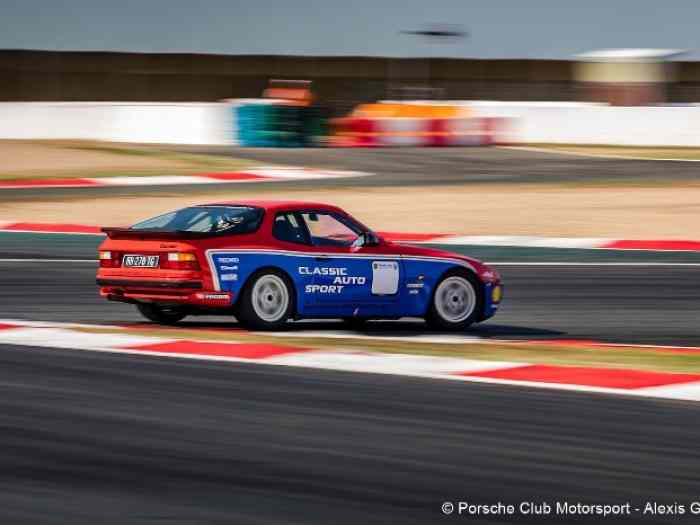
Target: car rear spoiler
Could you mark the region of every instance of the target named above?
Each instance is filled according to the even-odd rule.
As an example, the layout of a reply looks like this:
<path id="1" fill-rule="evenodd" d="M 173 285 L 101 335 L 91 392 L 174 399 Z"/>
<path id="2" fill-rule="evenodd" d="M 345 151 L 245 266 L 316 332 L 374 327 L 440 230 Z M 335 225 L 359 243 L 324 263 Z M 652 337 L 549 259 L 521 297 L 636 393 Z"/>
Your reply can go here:
<path id="1" fill-rule="evenodd" d="M 199 232 L 194 232 L 178 230 L 140 229 L 134 229 L 122 227 L 104 227 L 100 229 L 111 239 L 166 239 L 170 240 L 175 239 L 197 239 L 209 237 L 214 237 L 219 235 L 219 233 Z"/>

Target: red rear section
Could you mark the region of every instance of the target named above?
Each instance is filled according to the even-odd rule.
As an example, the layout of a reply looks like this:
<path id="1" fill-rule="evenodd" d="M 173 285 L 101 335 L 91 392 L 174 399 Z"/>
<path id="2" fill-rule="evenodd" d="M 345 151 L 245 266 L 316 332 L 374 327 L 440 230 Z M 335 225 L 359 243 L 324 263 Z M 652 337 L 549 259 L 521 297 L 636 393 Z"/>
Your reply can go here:
<path id="1" fill-rule="evenodd" d="M 97 282 L 100 286 L 101 295 L 112 300 L 132 302 L 182 303 L 205 306 L 230 306 L 231 296 L 215 291 L 205 254 L 196 241 L 154 239 L 149 236 L 132 236 L 125 238 L 107 238 L 100 247 L 100 267 L 97 274 Z M 129 262 L 147 262 L 151 267 L 128 266 Z"/>

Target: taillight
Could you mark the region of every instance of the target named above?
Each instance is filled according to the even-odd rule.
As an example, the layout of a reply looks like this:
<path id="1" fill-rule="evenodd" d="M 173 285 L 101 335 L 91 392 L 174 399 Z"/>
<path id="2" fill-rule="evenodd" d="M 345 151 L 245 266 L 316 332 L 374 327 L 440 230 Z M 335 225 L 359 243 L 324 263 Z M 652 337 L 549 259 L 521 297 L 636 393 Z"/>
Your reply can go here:
<path id="1" fill-rule="evenodd" d="M 199 270 L 200 268 L 195 254 L 187 252 L 169 252 L 166 257 L 164 257 L 161 263 L 161 268 L 183 270 Z"/>
<path id="2" fill-rule="evenodd" d="M 119 252 L 109 251 L 99 251 L 99 259 L 100 267 L 110 268 L 119 267 L 120 265 L 120 256 Z"/>

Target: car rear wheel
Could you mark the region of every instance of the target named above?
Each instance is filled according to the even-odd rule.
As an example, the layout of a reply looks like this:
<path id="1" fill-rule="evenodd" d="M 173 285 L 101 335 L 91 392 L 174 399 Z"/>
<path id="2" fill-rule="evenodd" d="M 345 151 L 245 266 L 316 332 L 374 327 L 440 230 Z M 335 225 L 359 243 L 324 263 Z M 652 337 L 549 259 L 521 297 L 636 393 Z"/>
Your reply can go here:
<path id="1" fill-rule="evenodd" d="M 159 305 L 151 303 L 137 303 L 137 308 L 144 317 L 154 322 L 161 324 L 176 324 L 187 316 L 187 313 L 177 306 L 171 306 Z"/>
<path id="2" fill-rule="evenodd" d="M 483 305 L 483 295 L 480 284 L 474 275 L 464 272 L 449 272 L 436 286 L 426 320 L 431 327 L 440 330 L 462 330 L 475 322 Z"/>
<path id="3" fill-rule="evenodd" d="M 263 270 L 251 277 L 244 289 L 238 306 L 237 319 L 246 327 L 262 330 L 273 330 L 283 328 L 288 320 L 292 315 L 294 308 L 294 291 L 292 283 L 286 275 L 276 270 Z"/>

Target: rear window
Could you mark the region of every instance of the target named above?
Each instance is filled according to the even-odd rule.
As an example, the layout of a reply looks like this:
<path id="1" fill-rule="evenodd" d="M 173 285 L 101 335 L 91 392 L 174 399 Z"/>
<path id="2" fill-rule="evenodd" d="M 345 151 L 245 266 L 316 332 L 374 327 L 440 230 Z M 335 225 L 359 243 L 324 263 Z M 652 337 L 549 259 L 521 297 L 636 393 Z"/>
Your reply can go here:
<path id="1" fill-rule="evenodd" d="M 240 234 L 253 233 L 259 228 L 263 215 L 263 210 L 259 208 L 240 206 L 194 206 L 167 213 L 132 225 L 130 229 L 169 232 L 187 232 L 221 234 Z"/>

